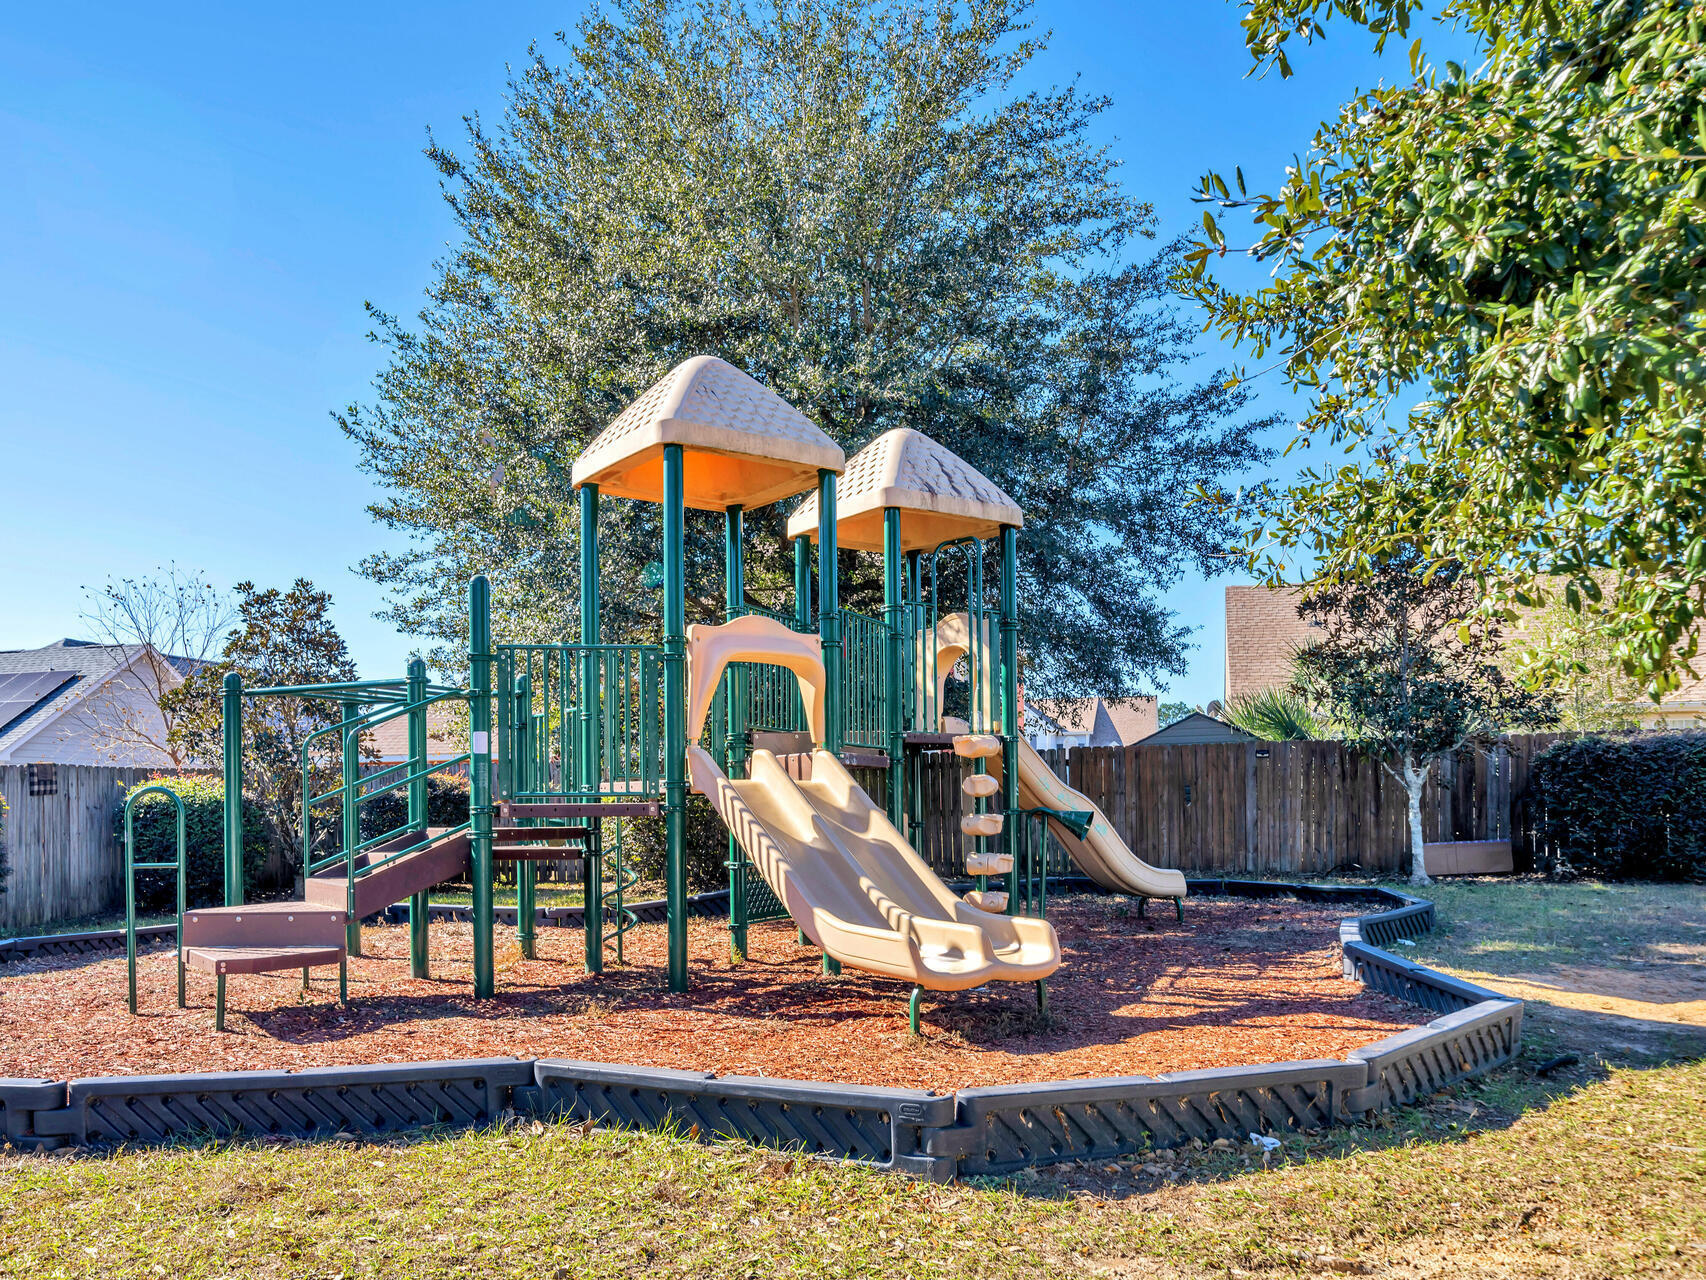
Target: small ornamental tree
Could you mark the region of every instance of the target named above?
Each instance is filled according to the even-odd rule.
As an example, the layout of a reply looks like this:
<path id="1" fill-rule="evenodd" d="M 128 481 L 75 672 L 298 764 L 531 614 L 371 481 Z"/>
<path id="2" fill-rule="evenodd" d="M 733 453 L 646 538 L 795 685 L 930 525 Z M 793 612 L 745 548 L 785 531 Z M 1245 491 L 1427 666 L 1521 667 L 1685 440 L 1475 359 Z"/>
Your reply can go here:
<path id="1" fill-rule="evenodd" d="M 1495 663 L 1502 641 L 1496 625 L 1475 612 L 1478 599 L 1473 579 L 1452 563 L 1431 570 L 1416 547 L 1403 547 L 1372 561 L 1362 577 L 1331 580 L 1307 592 L 1297 608 L 1300 616 L 1322 627 L 1323 638 L 1299 653 L 1294 666 L 1293 690 L 1335 724 L 1346 742 L 1381 756 L 1407 792 L 1411 847 L 1411 883 L 1426 884 L 1421 807 L 1423 789 L 1433 762 L 1465 745 L 1515 727 L 1543 727 L 1554 719 L 1549 699 L 1512 683 Z"/>

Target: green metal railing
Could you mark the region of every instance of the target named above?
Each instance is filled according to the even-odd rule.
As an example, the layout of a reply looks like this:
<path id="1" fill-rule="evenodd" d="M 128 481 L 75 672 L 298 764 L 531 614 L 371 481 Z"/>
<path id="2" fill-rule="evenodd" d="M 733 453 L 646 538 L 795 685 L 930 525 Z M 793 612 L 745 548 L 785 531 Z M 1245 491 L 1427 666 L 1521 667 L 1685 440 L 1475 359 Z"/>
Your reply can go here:
<path id="1" fill-rule="evenodd" d="M 886 717 L 888 692 L 885 677 L 885 643 L 888 629 L 883 621 L 848 609 L 841 609 L 842 656 L 840 678 L 843 713 L 843 741 L 845 745 L 887 751 L 890 745 Z"/>
<path id="2" fill-rule="evenodd" d="M 525 749 L 530 758 L 526 784 L 519 784 L 513 769 L 499 773 L 502 799 L 526 803 L 555 801 L 576 802 L 618 797 L 651 798 L 660 793 L 662 776 L 661 647 L 653 645 L 496 645 L 498 687 L 513 690 L 524 676 L 530 691 L 529 714 L 533 725 Z M 518 746 L 513 714 L 501 709 L 498 721 L 498 757 L 507 761 Z"/>
<path id="3" fill-rule="evenodd" d="M 311 732 L 302 744 L 302 848 L 304 880 L 341 863 L 345 873 L 350 951 L 359 951 L 359 924 L 356 905 L 356 882 L 418 850 L 428 839 L 423 805 L 411 804 L 402 824 L 364 839 L 360 835 L 362 806 L 396 789 L 423 784 L 430 774 L 472 762 L 468 753 L 430 764 L 411 753 L 411 759 L 364 774 L 361 767 L 361 739 L 368 730 L 403 716 L 424 716 L 426 708 L 440 702 L 467 698 L 461 689 L 435 688 L 417 700 L 387 699 L 386 704 L 363 712 L 358 704 L 338 723 Z M 337 734 L 341 764 L 341 785 L 319 795 L 313 795 L 315 743 Z M 337 850 L 316 858 L 313 852 L 313 819 L 316 808 L 337 802 L 342 824 Z M 358 859 L 369 850 L 412 833 L 419 838 L 358 865 Z M 439 834 L 448 835 L 469 828 L 466 821 Z"/>
<path id="4" fill-rule="evenodd" d="M 134 791 L 126 798 L 123 810 L 125 848 L 126 936 L 129 1011 L 134 1016 L 137 1011 L 137 959 L 135 875 L 137 871 L 173 871 L 175 875 L 176 908 L 177 998 L 178 1008 L 186 1007 L 183 949 L 183 924 L 186 907 L 187 875 L 186 809 L 182 796 L 163 785 L 150 785 Z M 134 844 L 134 806 L 139 799 L 152 794 L 168 796 L 175 808 L 176 862 L 136 863 Z"/>

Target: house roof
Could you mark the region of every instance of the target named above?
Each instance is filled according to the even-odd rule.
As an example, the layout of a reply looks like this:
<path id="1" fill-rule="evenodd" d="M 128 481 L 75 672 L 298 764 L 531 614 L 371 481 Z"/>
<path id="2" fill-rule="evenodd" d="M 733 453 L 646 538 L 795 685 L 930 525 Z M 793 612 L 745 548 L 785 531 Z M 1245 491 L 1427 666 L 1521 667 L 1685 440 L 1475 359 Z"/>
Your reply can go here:
<path id="1" fill-rule="evenodd" d="M 684 505 L 695 509 L 724 510 L 732 506 L 760 507 L 816 487 L 820 470 L 843 471 L 845 453 L 798 409 L 742 371 L 717 358 L 700 355 L 679 364 L 620 413 L 585 449 L 572 468 L 573 485 L 596 484 L 602 493 L 654 502 L 663 501 L 663 455 L 667 444 L 684 447 Z"/>
<path id="2" fill-rule="evenodd" d="M 1200 712 L 1194 712 L 1142 739 L 1145 745 L 1192 745 L 1257 741 L 1254 736 L 1227 723 Z"/>
<path id="3" fill-rule="evenodd" d="M 50 678 L 38 682 L 37 695 L 24 706 L 10 705 L 0 712 L 0 757 L 26 742 L 122 669 L 128 668 L 144 653 L 146 645 L 109 645 L 67 638 L 41 648 L 0 651 L 0 677 L 33 673 L 66 673 L 70 678 L 61 682 Z M 167 660 L 182 675 L 195 667 L 193 660 L 166 654 Z M 24 682 L 12 682 L 25 699 L 30 685 Z"/>
<path id="4" fill-rule="evenodd" d="M 1035 716 L 1048 724 L 1054 733 L 1087 735 L 1089 745 L 1102 746 L 1127 745 L 1144 739 L 1155 732 L 1158 723 L 1157 700 L 1153 697 L 1144 697 L 1118 704 L 1105 698 L 1054 699 L 1027 705 L 1026 717 Z"/>
<path id="5" fill-rule="evenodd" d="M 902 550 L 929 550 L 958 537 L 990 538 L 1004 525 L 1023 527 L 1023 511 L 995 483 L 938 442 L 912 428 L 897 428 L 879 436 L 853 457 L 836 489 L 837 544 L 850 549 L 872 551 L 884 550 L 884 508 L 895 507 L 901 512 Z M 817 496 L 812 494 L 794 511 L 787 524 L 788 537 L 808 536 L 817 540 L 820 521 Z"/>
<path id="6" fill-rule="evenodd" d="M 467 711 L 464 703 L 452 701 L 448 703 L 435 703 L 427 708 L 428 735 L 427 756 L 429 761 L 443 760 L 461 754 L 466 748 Z M 365 745 L 376 753 L 379 759 L 386 761 L 404 760 L 408 757 L 408 716 L 397 716 L 378 725 L 364 733 Z"/>

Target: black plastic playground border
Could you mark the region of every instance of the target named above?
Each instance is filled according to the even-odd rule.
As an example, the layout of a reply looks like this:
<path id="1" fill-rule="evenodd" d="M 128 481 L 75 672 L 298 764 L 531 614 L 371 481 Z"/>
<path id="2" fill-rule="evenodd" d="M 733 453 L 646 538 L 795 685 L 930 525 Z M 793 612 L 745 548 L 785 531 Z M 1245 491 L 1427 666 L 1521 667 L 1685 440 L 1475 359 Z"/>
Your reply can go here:
<path id="1" fill-rule="evenodd" d="M 1520 1049 L 1523 1002 L 1428 969 L 1383 949 L 1383 944 L 1424 934 L 1434 926 L 1433 903 L 1390 888 L 1221 879 L 1188 881 L 1194 896 L 1291 897 L 1318 902 L 1374 901 L 1387 909 L 1340 922 L 1345 976 L 1442 1014 L 1429 1023 L 1354 1051 L 1344 1060 L 1326 1059 L 1163 1074 L 966 1089 L 953 1094 L 660 1069 L 560 1059 L 489 1059 L 259 1071 L 122 1076 L 61 1081 L 0 1078 L 0 1134 L 10 1147 L 36 1151 L 170 1143 L 209 1137 L 375 1138 L 433 1126 L 477 1126 L 527 1116 L 696 1133 L 848 1160 L 933 1180 L 1001 1173 L 1067 1160 L 1109 1157 L 1187 1143 L 1321 1129 L 1416 1099 L 1510 1061 Z M 710 915 L 718 894 L 697 897 L 696 909 Z"/>

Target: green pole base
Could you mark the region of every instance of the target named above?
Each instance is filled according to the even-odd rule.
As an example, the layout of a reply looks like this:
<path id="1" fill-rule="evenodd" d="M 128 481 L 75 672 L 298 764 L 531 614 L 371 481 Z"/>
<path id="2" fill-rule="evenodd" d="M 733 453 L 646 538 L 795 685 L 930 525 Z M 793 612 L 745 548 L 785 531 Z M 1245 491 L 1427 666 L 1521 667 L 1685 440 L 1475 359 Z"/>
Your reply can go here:
<path id="1" fill-rule="evenodd" d="M 347 957 L 340 959 L 339 972 L 339 1003 L 348 1005 L 348 972 Z"/>
<path id="2" fill-rule="evenodd" d="M 923 987 L 914 987 L 908 1001 L 908 1021 L 910 1034 L 916 1037 L 922 1035 L 920 1019 L 920 1008 L 923 991 Z"/>
<path id="3" fill-rule="evenodd" d="M 226 977 L 223 973 L 216 977 L 216 1030 L 223 1033 L 226 1028 Z"/>
<path id="4" fill-rule="evenodd" d="M 808 946 L 812 944 L 802 928 L 797 928 L 797 943 L 801 946 Z"/>
<path id="5" fill-rule="evenodd" d="M 351 919 L 346 926 L 346 950 L 348 954 L 358 956 L 362 954 L 361 947 L 361 925 L 359 919 Z"/>
<path id="6" fill-rule="evenodd" d="M 182 1009 L 187 1008 L 186 997 L 185 968 L 181 948 L 178 953 L 177 967 L 178 971 L 177 976 L 178 980 L 177 987 L 178 1007 Z"/>
<path id="7" fill-rule="evenodd" d="M 311 988 L 311 970 L 305 966 L 302 971 L 302 988 L 305 992 Z"/>
<path id="8" fill-rule="evenodd" d="M 430 904 L 427 892 L 423 891 L 412 896 L 410 906 L 411 977 L 423 979 L 430 977 L 429 946 Z"/>
<path id="9" fill-rule="evenodd" d="M 1147 898 L 1140 896 L 1138 902 L 1138 913 L 1139 918 L 1144 918 L 1146 910 Z"/>
<path id="10" fill-rule="evenodd" d="M 1183 919 L 1183 902 L 1182 898 L 1176 898 L 1175 901 L 1177 920 L 1182 923 Z"/>
<path id="11" fill-rule="evenodd" d="M 1040 1017 L 1046 1018 L 1048 1014 L 1048 1000 L 1046 984 L 1046 980 L 1037 980 L 1036 985 L 1037 1009 Z"/>
<path id="12" fill-rule="evenodd" d="M 825 953 L 822 958 L 822 973 L 827 976 L 839 976 L 842 971 L 841 963 Z"/>

